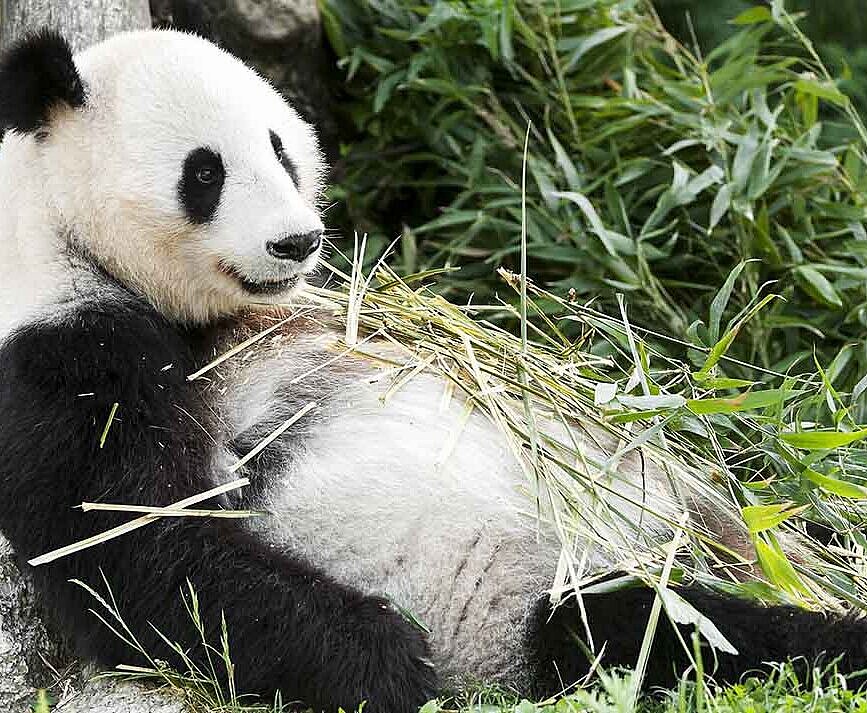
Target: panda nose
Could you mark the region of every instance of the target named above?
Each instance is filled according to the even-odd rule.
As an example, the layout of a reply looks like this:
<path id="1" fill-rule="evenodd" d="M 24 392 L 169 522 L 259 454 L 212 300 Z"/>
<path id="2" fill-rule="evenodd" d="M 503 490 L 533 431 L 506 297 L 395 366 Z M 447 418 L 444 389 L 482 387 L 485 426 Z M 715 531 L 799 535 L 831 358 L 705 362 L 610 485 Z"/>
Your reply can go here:
<path id="1" fill-rule="evenodd" d="M 268 242 L 265 247 L 271 255 L 282 260 L 291 260 L 297 262 L 301 262 L 311 255 L 320 246 L 323 229 L 316 229 L 309 232 L 284 236 L 280 240 Z"/>

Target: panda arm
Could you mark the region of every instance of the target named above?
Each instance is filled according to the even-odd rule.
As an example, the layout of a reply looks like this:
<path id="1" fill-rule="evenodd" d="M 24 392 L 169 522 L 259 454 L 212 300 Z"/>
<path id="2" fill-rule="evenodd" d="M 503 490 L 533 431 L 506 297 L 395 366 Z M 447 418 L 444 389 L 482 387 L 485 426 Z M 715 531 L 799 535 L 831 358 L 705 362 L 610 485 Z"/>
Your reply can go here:
<path id="1" fill-rule="evenodd" d="M 171 658 L 149 623 L 197 655 L 203 652 L 180 596 L 188 578 L 196 590 L 209 642 L 219 645 L 222 612 L 226 616 L 238 691 L 271 694 L 279 688 L 285 700 L 297 698 L 322 709 L 352 708 L 365 699 L 372 711 L 411 711 L 436 693 L 425 637 L 383 601 L 338 583 L 308 563 L 271 548 L 235 520 L 165 518 L 129 534 L 32 570 L 48 611 L 84 653 L 110 665 L 136 658 L 134 652 L 86 612 L 95 603 L 87 593 L 67 581 L 74 578 L 99 588 L 103 571 L 125 621 L 149 652 L 157 658 Z M 127 521 L 129 515 L 72 510 L 82 500 L 165 505 L 213 487 L 213 444 L 206 435 L 209 419 L 197 386 L 185 380 L 194 363 L 182 335 L 147 306 L 128 300 L 119 307 L 96 305 L 69 311 L 58 321 L 27 325 L 5 341 L 0 356 L 0 526 L 24 560 Z M 119 405 L 101 446 L 101 438 L 114 403 Z"/>

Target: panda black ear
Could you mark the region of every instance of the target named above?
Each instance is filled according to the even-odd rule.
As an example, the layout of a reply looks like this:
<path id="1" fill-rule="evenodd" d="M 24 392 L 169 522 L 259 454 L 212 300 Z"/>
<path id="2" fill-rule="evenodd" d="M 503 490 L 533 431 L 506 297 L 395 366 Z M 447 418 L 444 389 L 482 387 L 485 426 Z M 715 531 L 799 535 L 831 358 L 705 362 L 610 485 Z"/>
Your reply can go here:
<path id="1" fill-rule="evenodd" d="M 47 124 L 51 108 L 64 103 L 73 108 L 81 106 L 85 103 L 84 86 L 73 61 L 72 51 L 66 40 L 59 33 L 44 29 L 30 35 L 10 48 L 0 60 L 0 130 L 11 129 L 24 133 L 33 132 Z"/>

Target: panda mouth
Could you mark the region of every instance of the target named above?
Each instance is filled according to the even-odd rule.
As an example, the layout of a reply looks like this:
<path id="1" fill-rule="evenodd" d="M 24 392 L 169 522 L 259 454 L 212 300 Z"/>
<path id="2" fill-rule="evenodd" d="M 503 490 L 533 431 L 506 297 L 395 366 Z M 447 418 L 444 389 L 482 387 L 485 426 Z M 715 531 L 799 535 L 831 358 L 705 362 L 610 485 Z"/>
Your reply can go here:
<path id="1" fill-rule="evenodd" d="M 248 293 L 254 295 L 274 295 L 283 293 L 295 287 L 299 280 L 299 275 L 295 274 L 284 278 L 260 280 L 253 280 L 241 273 L 238 269 L 231 265 L 221 261 L 219 264 L 219 271 L 240 285 L 243 290 Z"/>
<path id="2" fill-rule="evenodd" d="M 263 295 L 272 295 L 282 293 L 294 287 L 299 279 L 297 275 L 277 281 L 271 281 L 255 282 L 242 278 L 238 280 L 245 291 L 252 294 Z"/>

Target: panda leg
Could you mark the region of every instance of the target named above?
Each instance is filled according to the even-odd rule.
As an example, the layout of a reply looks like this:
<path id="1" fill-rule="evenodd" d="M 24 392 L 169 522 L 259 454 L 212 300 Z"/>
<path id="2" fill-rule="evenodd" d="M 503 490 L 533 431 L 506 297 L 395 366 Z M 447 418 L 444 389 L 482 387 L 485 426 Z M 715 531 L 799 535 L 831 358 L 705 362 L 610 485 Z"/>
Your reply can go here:
<path id="1" fill-rule="evenodd" d="M 279 689 L 285 701 L 300 700 L 318 710 L 352 710 L 365 699 L 371 713 L 409 713 L 435 694 L 436 683 L 425 636 L 383 600 L 339 583 L 308 562 L 260 540 L 236 520 L 162 518 L 141 529 L 29 571 L 50 616 L 80 652 L 109 665 L 133 662 L 137 653 L 88 613 L 95 599 L 68 581 L 74 578 L 97 588 L 105 575 L 121 616 L 149 655 L 166 660 L 171 654 L 153 627 L 178 644 L 207 672 L 208 657 L 180 597 L 188 580 L 196 590 L 206 641 L 219 648 L 225 615 L 238 692 L 272 695 Z M 72 507 L 86 500 L 163 505 L 211 489 L 223 474 L 214 474 L 213 445 L 201 432 L 210 415 L 196 385 L 185 378 L 196 367 L 182 335 L 147 306 L 120 292 L 108 306 L 95 301 L 48 323 L 27 325 L 0 346 L 0 526 L 24 561 L 128 520 L 115 513 L 84 513 Z M 108 414 L 118 416 L 105 427 Z"/>
<path id="2" fill-rule="evenodd" d="M 840 656 L 840 672 L 854 672 L 867 666 L 867 621 L 808 611 L 789 606 L 764 606 L 748 600 L 723 595 L 703 587 L 691 586 L 678 589 L 678 593 L 712 621 L 738 652 L 737 656 L 713 651 L 706 645 L 702 646 L 705 670 L 721 683 L 735 683 L 745 672 L 760 669 L 767 663 L 802 657 L 805 665 L 810 665 L 822 654 L 829 660 Z M 531 616 L 529 647 L 537 695 L 549 695 L 580 679 L 589 669 L 586 636 L 576 602 L 572 601 L 557 608 L 553 613 L 546 597 L 537 604 Z M 632 667 L 636 664 L 655 594 L 651 588 L 633 587 L 614 592 L 584 596 L 583 600 L 597 652 L 604 643 L 605 651 L 600 665 Z M 672 686 L 691 663 L 673 626 L 663 615 L 657 628 L 645 678 L 645 687 Z M 689 643 L 692 627 L 678 625 L 681 637 Z"/>

